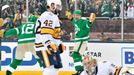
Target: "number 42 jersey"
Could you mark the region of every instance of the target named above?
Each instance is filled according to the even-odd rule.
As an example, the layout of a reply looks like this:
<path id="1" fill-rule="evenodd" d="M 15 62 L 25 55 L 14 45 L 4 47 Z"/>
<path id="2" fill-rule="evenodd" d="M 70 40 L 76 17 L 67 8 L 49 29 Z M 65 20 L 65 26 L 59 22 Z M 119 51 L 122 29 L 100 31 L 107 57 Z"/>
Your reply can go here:
<path id="1" fill-rule="evenodd" d="M 35 42 L 35 23 L 31 22 L 24 22 L 26 23 L 21 23 L 23 24 L 19 26 L 19 27 L 11 29 L 6 31 L 4 35 L 5 37 L 9 37 L 12 36 L 17 35 L 18 39 L 18 44 L 27 43 L 31 42 Z"/>
<path id="2" fill-rule="evenodd" d="M 40 25 L 38 26 L 41 26 L 36 28 L 42 28 L 41 29 L 40 33 L 43 34 L 48 34 L 53 35 L 54 33 L 54 29 L 58 27 L 60 27 L 59 19 L 57 15 L 56 15 L 51 12 L 47 11 L 43 13 L 38 19 L 38 21 Z M 39 29 L 35 29 L 37 30 Z"/>

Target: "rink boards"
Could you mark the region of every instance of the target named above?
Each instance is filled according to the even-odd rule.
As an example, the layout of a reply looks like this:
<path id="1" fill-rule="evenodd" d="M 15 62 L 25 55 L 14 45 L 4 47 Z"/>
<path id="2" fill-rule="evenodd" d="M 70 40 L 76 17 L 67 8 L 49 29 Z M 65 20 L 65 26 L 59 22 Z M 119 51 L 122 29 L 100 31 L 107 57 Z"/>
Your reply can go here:
<path id="1" fill-rule="evenodd" d="M 12 74 L 15 75 L 42 75 L 42 71 L 16 71 Z M 74 71 L 59 71 L 58 75 L 71 75 L 75 73 Z M 0 71 L 0 75 L 6 75 L 6 72 L 4 71 Z"/>
<path id="2" fill-rule="evenodd" d="M 86 49 L 90 52 L 87 53 L 92 56 L 98 60 L 99 61 L 106 61 L 104 60 L 112 62 L 113 64 L 120 65 L 127 67 L 132 68 L 134 67 L 134 43 L 88 43 L 88 48 Z M 14 73 L 14 75 L 19 75 L 23 74 L 24 75 L 28 73 L 30 75 L 32 72 L 32 75 L 39 75 L 43 73 L 40 70 L 39 72 L 40 69 L 38 64 L 34 58 L 31 54 L 32 53 L 26 53 L 25 57 L 22 64 L 17 68 L 17 72 Z M 2 59 L 1 64 L 2 64 L 1 68 L 2 72 L 0 72 L 0 75 L 4 75 L 5 72 L 4 72 L 8 67 L 8 66 L 11 62 L 12 60 L 15 56 L 15 52 L 17 44 L 18 43 L 12 42 L 3 42 L 2 45 Z M 71 50 L 72 52 L 74 45 L 74 43 L 70 42 L 66 42 L 68 43 L 64 43 L 66 47 L 66 51 L 62 54 L 61 55 L 63 62 L 63 68 L 59 71 L 59 75 L 64 75 L 65 72 L 65 74 L 70 73 L 67 75 L 71 75 L 69 74 L 74 73 L 75 69 L 74 71 L 74 66 L 72 58 L 69 55 Z"/>

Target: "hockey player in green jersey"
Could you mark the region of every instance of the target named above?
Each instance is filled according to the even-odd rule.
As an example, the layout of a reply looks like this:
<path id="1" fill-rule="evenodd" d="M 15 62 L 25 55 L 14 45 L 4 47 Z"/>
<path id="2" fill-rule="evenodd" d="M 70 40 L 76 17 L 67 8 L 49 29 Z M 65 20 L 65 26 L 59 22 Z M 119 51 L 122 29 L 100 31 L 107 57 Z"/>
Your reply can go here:
<path id="1" fill-rule="evenodd" d="M 39 63 L 40 67 L 42 67 L 42 63 L 38 56 L 37 56 L 34 48 L 35 36 L 35 25 L 36 25 L 35 23 L 38 17 L 33 15 L 31 17 L 30 15 L 29 22 L 26 22 L 22 23 L 22 25 L 17 28 L 15 28 L 8 30 L 4 32 L 4 37 L 10 37 L 16 35 L 18 36 L 18 45 L 16 49 L 15 59 L 13 59 L 13 60 L 9 67 L 11 67 L 6 71 L 6 75 L 12 75 L 12 74 L 16 69 L 18 65 L 20 65 L 23 59 L 26 52 L 31 52 L 34 56 L 38 63 Z"/>
<path id="2" fill-rule="evenodd" d="M 81 10 L 76 10 L 72 13 L 74 14 L 72 16 L 71 13 L 67 11 L 66 13 L 66 17 L 67 15 L 68 17 L 72 22 L 72 23 L 75 28 L 75 38 L 74 43 L 75 41 L 74 51 L 71 55 L 72 59 L 73 58 L 76 71 L 77 71 L 77 73 L 73 75 L 81 75 L 79 74 L 83 71 L 84 67 L 83 69 L 82 59 L 82 56 L 85 50 L 86 50 L 88 39 L 89 41 L 89 36 L 90 30 L 92 26 L 92 22 L 94 22 L 95 18 L 96 17 L 94 13 L 91 13 L 90 17 L 88 18 L 90 19 L 82 19 L 81 16 L 82 15 Z"/>

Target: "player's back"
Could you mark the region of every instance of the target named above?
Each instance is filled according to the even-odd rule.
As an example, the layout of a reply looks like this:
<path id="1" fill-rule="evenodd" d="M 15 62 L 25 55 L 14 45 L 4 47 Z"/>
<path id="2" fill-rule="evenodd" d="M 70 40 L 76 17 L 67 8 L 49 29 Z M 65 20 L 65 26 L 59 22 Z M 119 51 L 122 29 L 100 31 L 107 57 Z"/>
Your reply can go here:
<path id="1" fill-rule="evenodd" d="M 16 28 L 16 29 L 18 36 L 18 43 L 22 43 L 31 42 L 35 42 L 35 23 L 31 22 L 24 22 L 26 23 L 22 23 L 22 25 L 20 27 Z"/>
<path id="2" fill-rule="evenodd" d="M 112 64 L 109 62 L 106 61 L 98 63 L 98 70 L 97 75 L 109 75 L 110 73 L 114 73 L 116 69 L 116 67 Z"/>
<path id="3" fill-rule="evenodd" d="M 48 28 L 55 29 L 53 28 L 57 27 L 57 25 L 60 25 L 59 22 L 58 16 L 51 12 L 46 11 L 46 12 L 43 13 L 38 20 L 40 20 L 41 24 L 41 28 Z"/>
<path id="4" fill-rule="evenodd" d="M 127 68 L 125 67 L 120 66 L 118 67 L 115 65 L 109 62 L 106 61 L 98 63 L 98 70 L 97 75 L 123 75 L 123 72 L 124 74 L 127 70 Z M 128 75 L 130 75 L 129 73 Z M 126 75 L 127 75 L 127 74 L 126 73 Z"/>

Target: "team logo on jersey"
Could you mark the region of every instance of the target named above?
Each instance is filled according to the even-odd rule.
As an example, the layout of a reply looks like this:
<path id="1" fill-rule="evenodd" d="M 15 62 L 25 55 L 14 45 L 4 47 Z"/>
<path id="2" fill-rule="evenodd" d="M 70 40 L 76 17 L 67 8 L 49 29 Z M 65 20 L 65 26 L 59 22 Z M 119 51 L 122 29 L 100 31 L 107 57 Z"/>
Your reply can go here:
<path id="1" fill-rule="evenodd" d="M 122 65 L 128 67 L 134 67 L 134 47 L 123 47 L 121 51 L 122 51 L 121 55 L 122 53 L 122 59 L 121 57 L 122 61 Z"/>

